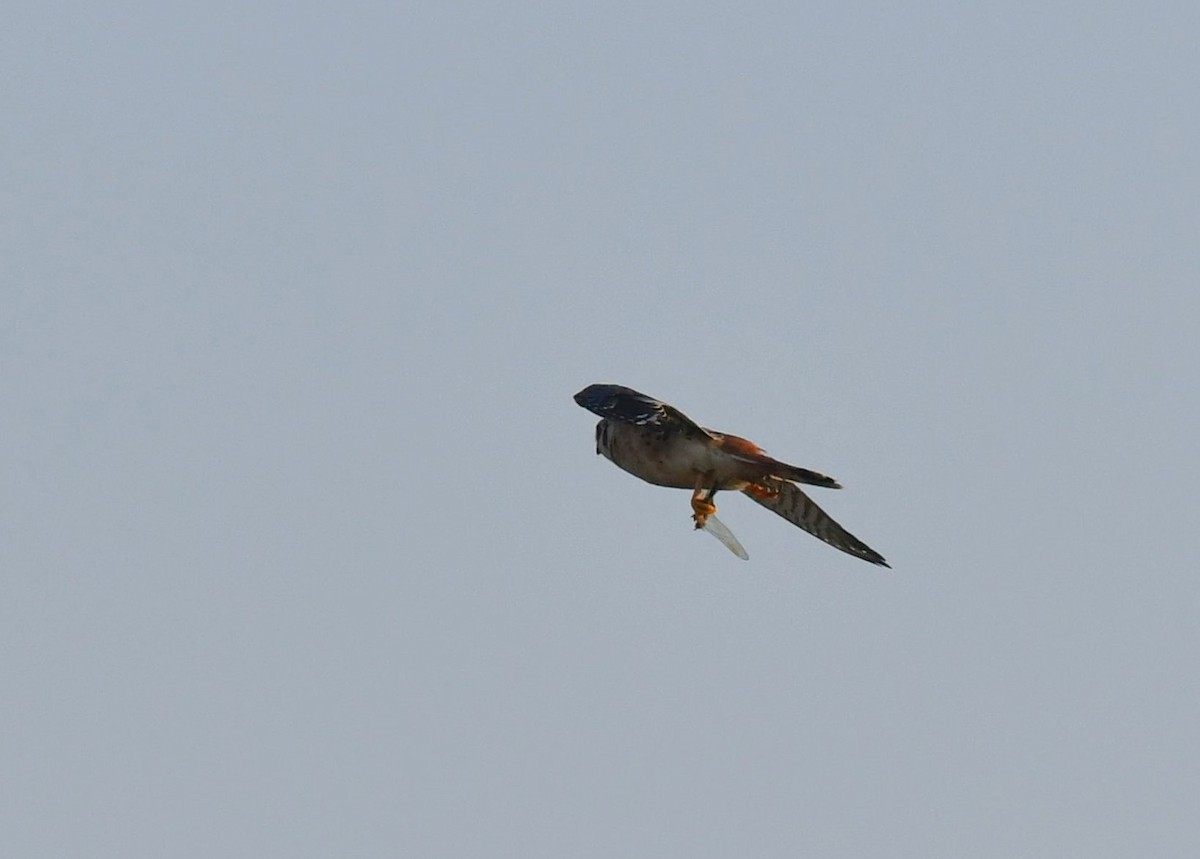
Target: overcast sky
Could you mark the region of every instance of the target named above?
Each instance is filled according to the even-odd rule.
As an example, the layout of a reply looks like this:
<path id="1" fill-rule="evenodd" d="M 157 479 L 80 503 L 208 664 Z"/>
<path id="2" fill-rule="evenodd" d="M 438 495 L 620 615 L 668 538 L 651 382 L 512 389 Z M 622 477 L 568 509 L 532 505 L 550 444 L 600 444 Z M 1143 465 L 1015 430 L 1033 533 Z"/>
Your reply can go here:
<path id="1" fill-rule="evenodd" d="M 1200 574 L 1197 440 L 1200 436 L 1200 13 L 1194 3 L 794 4 L 592 3 L 66 3 L 9 8 L 0 38 L 0 291 L 0 791 L 0 855 L 16 857 L 1194 857 L 1200 849 Z M 734 493 L 718 497 L 722 518 L 751 554 L 745 563 L 690 527 L 688 493 L 645 485 L 594 455 L 593 418 L 570 398 L 590 382 L 623 383 L 670 402 L 704 425 L 750 437 L 780 459 L 836 476 L 844 491 L 812 490 L 835 518 L 891 561 L 891 572 L 837 552 Z"/>

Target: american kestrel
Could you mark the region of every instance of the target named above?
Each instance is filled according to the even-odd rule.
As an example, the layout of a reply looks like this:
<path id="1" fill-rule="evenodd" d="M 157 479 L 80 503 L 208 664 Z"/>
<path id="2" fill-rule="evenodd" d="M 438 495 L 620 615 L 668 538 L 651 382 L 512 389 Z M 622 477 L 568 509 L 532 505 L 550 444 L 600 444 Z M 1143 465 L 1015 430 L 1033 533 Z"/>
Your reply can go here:
<path id="1" fill-rule="evenodd" d="M 712 500 L 718 490 L 736 490 L 837 549 L 877 565 L 890 567 L 882 556 L 841 527 L 795 484 L 800 483 L 836 489 L 842 486 L 826 475 L 777 461 L 747 439 L 702 428 L 672 406 L 624 386 L 594 383 L 573 396 L 577 404 L 602 417 L 595 429 L 596 450 L 624 470 L 654 485 L 692 490 L 693 520 L 696 528 L 710 528 L 734 553 L 747 557 L 736 540 L 715 518 L 716 507 Z"/>

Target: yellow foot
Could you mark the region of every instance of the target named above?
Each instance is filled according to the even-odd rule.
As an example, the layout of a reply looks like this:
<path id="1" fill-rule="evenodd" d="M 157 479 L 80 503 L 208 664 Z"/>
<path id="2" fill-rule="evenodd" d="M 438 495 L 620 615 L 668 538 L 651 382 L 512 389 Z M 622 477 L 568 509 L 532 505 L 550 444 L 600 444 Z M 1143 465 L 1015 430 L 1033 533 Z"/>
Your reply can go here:
<path id="1" fill-rule="evenodd" d="M 709 516 L 716 513 L 717 507 L 708 499 L 710 494 L 708 490 L 697 489 L 693 495 L 691 502 L 693 510 L 693 518 L 696 530 L 704 527 Z"/>

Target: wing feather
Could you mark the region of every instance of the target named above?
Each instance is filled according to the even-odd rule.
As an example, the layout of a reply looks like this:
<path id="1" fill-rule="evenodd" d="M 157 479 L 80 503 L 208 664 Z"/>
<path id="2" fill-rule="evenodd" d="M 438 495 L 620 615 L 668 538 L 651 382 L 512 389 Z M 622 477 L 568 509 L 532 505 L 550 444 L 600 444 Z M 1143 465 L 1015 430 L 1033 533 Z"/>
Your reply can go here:
<path id="1" fill-rule="evenodd" d="M 710 434 L 677 409 L 666 403 L 627 387 L 609 384 L 593 384 L 582 390 L 574 396 L 576 403 L 601 417 L 609 420 L 641 426 L 652 426 L 676 430 L 693 437 L 713 438 Z"/>

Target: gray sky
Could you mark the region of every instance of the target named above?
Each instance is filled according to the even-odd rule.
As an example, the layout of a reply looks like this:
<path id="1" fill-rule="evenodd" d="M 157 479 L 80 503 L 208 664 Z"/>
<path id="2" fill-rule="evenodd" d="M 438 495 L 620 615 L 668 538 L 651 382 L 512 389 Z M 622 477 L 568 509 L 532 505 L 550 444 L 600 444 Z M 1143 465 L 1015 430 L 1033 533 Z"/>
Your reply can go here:
<path id="1" fill-rule="evenodd" d="M 533 4 L 160 4 L 63 3 L 10 9 L 0 40 L 3 130 L 2 323 L 0 853 L 6 856 L 823 857 L 1194 856 L 1200 847 L 1200 603 L 1197 480 L 1200 229 L 1200 15 L 1195 4 Z M 751 437 L 780 458 L 835 475 L 847 488 L 818 500 L 894 565 L 890 573 L 834 551 L 739 496 L 721 496 L 721 515 L 752 555 L 745 564 L 690 526 L 687 493 L 644 485 L 593 455 L 593 420 L 570 396 L 592 381 L 623 383 L 668 400 L 705 425 Z"/>

